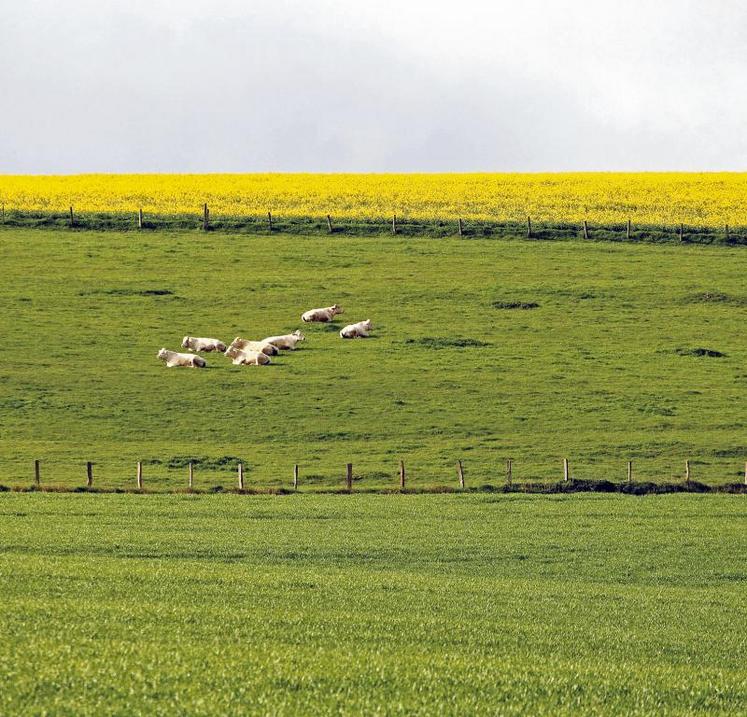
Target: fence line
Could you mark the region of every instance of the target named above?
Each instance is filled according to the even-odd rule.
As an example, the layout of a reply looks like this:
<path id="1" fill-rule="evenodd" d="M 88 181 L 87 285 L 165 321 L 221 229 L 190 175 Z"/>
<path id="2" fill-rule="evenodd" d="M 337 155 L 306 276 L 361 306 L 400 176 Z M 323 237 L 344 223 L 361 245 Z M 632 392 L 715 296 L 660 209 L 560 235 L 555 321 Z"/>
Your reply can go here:
<path id="1" fill-rule="evenodd" d="M 558 464 L 558 476 L 557 485 L 565 490 L 572 485 L 579 486 L 588 485 L 588 490 L 599 489 L 600 484 L 634 487 L 633 474 L 633 460 L 626 462 L 626 480 L 621 480 L 617 483 L 608 479 L 579 479 L 573 476 L 570 466 L 570 459 L 565 457 Z M 691 460 L 686 458 L 684 472 L 680 486 L 684 489 L 700 492 L 730 487 L 740 489 L 735 491 L 747 493 L 747 460 L 744 465 L 744 482 L 728 483 L 712 486 L 695 481 Z M 545 481 L 526 481 L 522 483 L 514 483 L 514 459 L 508 458 L 505 465 L 505 489 L 519 488 L 529 486 L 554 485 Z M 60 489 L 59 485 L 42 483 L 41 474 L 41 459 L 33 459 L 33 488 L 41 490 L 47 488 Z M 348 493 L 353 493 L 355 479 L 353 462 L 345 463 L 343 490 Z M 393 477 L 397 477 L 400 492 L 407 492 L 405 462 L 401 458 L 398 471 L 393 471 Z M 456 486 L 461 490 L 466 490 L 464 461 L 460 459 L 456 463 Z M 195 491 L 195 461 L 189 461 L 187 465 L 186 486 L 187 491 Z M 85 461 L 86 479 L 85 488 L 90 489 L 99 489 L 94 483 L 94 462 Z M 238 492 L 247 492 L 245 480 L 245 468 L 243 462 L 236 463 Z M 135 490 L 144 491 L 143 461 L 136 461 Z M 293 464 L 292 489 L 297 492 L 299 488 L 299 464 Z M 653 486 L 651 492 L 656 492 L 655 487 L 675 486 L 677 484 L 646 481 L 637 485 Z M 437 491 L 439 486 L 431 485 L 432 490 Z M 0 486 L 1 490 L 8 490 L 7 487 Z M 254 486 L 255 491 L 262 486 Z M 417 485 L 413 492 L 419 491 Z M 475 489 L 481 489 L 478 484 Z"/>
<path id="2" fill-rule="evenodd" d="M 216 229 L 231 229 L 231 223 L 239 222 L 242 229 L 247 229 L 247 222 L 269 231 L 282 230 L 271 210 L 266 213 L 266 226 L 257 215 L 228 215 L 217 221 L 205 201 L 200 216 L 185 214 L 170 215 L 154 213 L 154 221 L 148 224 L 142 207 L 133 210 L 133 215 L 117 212 L 88 212 L 92 218 L 88 224 L 92 229 L 157 229 L 159 223 L 170 229 L 200 228 L 204 231 Z M 402 234 L 406 229 L 418 229 L 425 234 L 435 231 L 444 236 L 470 236 L 491 235 L 499 230 L 512 236 L 522 236 L 522 222 L 515 219 L 466 220 L 461 216 L 453 217 L 453 225 L 447 217 L 403 219 L 394 212 L 390 224 L 392 235 Z M 527 215 L 525 236 L 529 239 L 542 237 L 548 233 L 569 233 L 573 236 L 587 240 L 594 238 L 604 238 L 598 232 L 624 235 L 627 240 L 635 239 L 632 219 L 593 226 L 587 218 L 577 222 L 565 220 L 537 222 Z M 647 223 L 641 224 L 638 230 L 639 238 L 646 239 L 653 232 L 675 237 L 682 243 L 688 237 L 708 236 L 715 240 L 720 238 L 729 243 L 747 243 L 747 226 L 741 227 L 741 232 L 727 222 L 720 229 L 714 226 L 690 225 L 680 222 L 674 225 Z M 386 227 L 385 220 L 344 218 L 336 221 L 333 229 L 333 216 L 329 213 L 319 216 L 293 216 L 286 219 L 286 229 L 295 225 L 312 223 L 326 229 L 326 233 L 344 232 L 347 227 L 352 230 L 365 228 L 377 233 L 385 233 Z M 57 213 L 32 210 L 6 210 L 3 204 L 0 223 L 12 226 L 25 226 L 18 219 L 48 219 L 53 221 L 61 216 Z M 66 225 L 72 229 L 85 229 L 87 225 L 83 215 L 70 206 L 66 218 Z M 96 226 L 102 216 L 109 223 L 104 226 Z"/>

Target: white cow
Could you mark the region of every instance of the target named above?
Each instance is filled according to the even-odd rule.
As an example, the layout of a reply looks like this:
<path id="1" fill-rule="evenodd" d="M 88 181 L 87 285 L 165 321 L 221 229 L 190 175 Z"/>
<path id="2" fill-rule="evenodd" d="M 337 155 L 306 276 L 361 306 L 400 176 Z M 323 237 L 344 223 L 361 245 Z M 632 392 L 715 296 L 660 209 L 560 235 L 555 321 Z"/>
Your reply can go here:
<path id="1" fill-rule="evenodd" d="M 297 343 L 305 340 L 305 336 L 298 330 L 297 330 L 290 334 L 278 336 L 267 337 L 263 341 L 271 344 L 281 350 L 295 350 Z"/>
<path id="2" fill-rule="evenodd" d="M 179 353 L 162 348 L 157 355 L 159 359 L 165 362 L 167 367 L 198 367 L 202 368 L 206 366 L 206 361 L 201 357 L 195 354 Z"/>
<path id="3" fill-rule="evenodd" d="M 272 344 L 265 341 L 252 341 L 236 337 L 230 345 L 224 352 L 225 354 L 230 356 L 229 351 L 234 350 L 245 351 L 243 350 L 259 351 L 264 353 L 269 356 L 277 355 L 278 349 Z"/>
<path id="4" fill-rule="evenodd" d="M 334 316 L 344 313 L 343 308 L 335 303 L 333 306 L 309 310 L 302 314 L 301 319 L 305 322 L 329 322 L 333 320 Z"/>
<path id="5" fill-rule="evenodd" d="M 266 365 L 271 363 L 271 358 L 261 351 L 253 351 L 248 349 L 241 351 L 236 351 L 232 362 L 235 365 Z"/>
<path id="6" fill-rule="evenodd" d="M 206 352 L 219 351 L 224 352 L 226 349 L 226 345 L 221 341 L 217 339 L 185 336 L 182 342 L 182 348 L 189 349 L 196 352 Z"/>
<path id="7" fill-rule="evenodd" d="M 369 333 L 372 328 L 372 324 L 369 318 L 363 321 L 345 326 L 340 332 L 340 338 L 365 338 L 369 336 Z"/>

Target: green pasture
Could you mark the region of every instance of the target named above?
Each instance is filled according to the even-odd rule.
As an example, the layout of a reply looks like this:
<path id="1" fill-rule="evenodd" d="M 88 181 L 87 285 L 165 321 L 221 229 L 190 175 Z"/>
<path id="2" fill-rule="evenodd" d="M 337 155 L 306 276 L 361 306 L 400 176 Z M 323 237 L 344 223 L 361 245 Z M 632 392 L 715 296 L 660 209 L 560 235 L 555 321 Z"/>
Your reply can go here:
<path id="1" fill-rule="evenodd" d="M 308 495 L 276 496 L 7 494 L 0 494 L 0 713 L 6 715 L 188 715 L 418 714 L 649 715 L 742 714 L 747 700 L 746 632 L 743 615 L 747 559 L 747 509 L 743 496 L 672 496 Z"/>
<path id="2" fill-rule="evenodd" d="M 394 488 L 400 459 L 405 461 L 410 486 L 456 485 L 455 462 L 462 459 L 468 486 L 502 483 L 506 458 L 512 458 L 514 480 L 554 481 L 562 477 L 562 458 L 569 457 L 573 477 L 625 480 L 627 460 L 634 461 L 634 481 L 683 480 L 685 459 L 691 460 L 693 479 L 712 484 L 742 481 L 747 451 L 744 395 L 747 388 L 747 257 L 742 246 L 441 238 L 259 235 L 206 232 L 111 232 L 5 228 L 0 233 L 0 333 L 3 345 L 0 373 L 0 485 L 21 487 L 33 482 L 33 460 L 41 460 L 42 484 L 73 487 L 85 483 L 85 461 L 94 461 L 94 486 L 134 488 L 136 461 L 143 461 L 146 489 L 186 487 L 188 461 L 194 461 L 196 488 L 235 487 L 237 461 L 245 462 L 247 487 L 289 487 L 294 463 L 299 465 L 302 491 L 341 485 L 347 461 L 353 463 L 356 488 Z M 183 335 L 259 338 L 300 328 L 308 337 L 297 352 L 284 354 L 270 367 L 234 367 L 223 355 L 207 355 L 208 370 L 167 369 L 155 357 L 161 347 L 178 349 Z M 338 302 L 346 308 L 336 325 L 300 325 L 302 310 Z M 336 334 L 342 324 L 368 318 L 374 322 L 373 338 L 344 342 Z"/>

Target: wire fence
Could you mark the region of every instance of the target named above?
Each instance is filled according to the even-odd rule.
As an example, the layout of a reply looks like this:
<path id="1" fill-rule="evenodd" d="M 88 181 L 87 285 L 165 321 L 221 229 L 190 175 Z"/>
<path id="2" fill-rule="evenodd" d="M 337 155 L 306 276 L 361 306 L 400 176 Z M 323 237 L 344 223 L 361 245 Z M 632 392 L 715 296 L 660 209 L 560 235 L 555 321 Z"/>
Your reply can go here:
<path id="1" fill-rule="evenodd" d="M 364 218 L 336 217 L 330 214 L 315 216 L 284 216 L 271 211 L 261 215 L 220 215 L 211 212 L 207 204 L 193 214 L 169 214 L 147 213 L 140 208 L 129 212 L 77 212 L 73 206 L 64 211 L 30 211 L 1 207 L 0 226 L 11 228 L 36 228 L 104 231 L 108 230 L 149 232 L 171 230 L 264 234 L 276 233 L 339 236 L 375 236 L 390 235 L 406 237 L 521 238 L 540 240 L 571 240 L 647 242 L 676 242 L 687 244 L 747 245 L 747 227 L 725 225 L 718 227 L 688 224 L 666 225 L 636 223 L 633 219 L 611 223 L 577 222 L 556 222 L 532 219 L 482 220 L 460 217 L 424 219 L 399 216 Z"/>
<path id="2" fill-rule="evenodd" d="M 417 464 L 402 459 L 382 470 L 364 462 L 363 469 L 350 461 L 336 469 L 323 471 L 300 464 L 276 465 L 260 471 L 241 459 L 213 461 L 187 458 L 175 463 L 163 463 L 154 459 L 129 462 L 108 462 L 51 460 L 15 461 L 5 465 L 4 480 L 0 480 L 0 490 L 42 490 L 68 492 L 149 492 L 153 493 L 186 492 L 288 493 L 295 492 L 444 492 L 467 491 L 532 492 L 616 492 L 639 493 L 684 492 L 726 492 L 747 493 L 747 465 L 722 464 L 718 472 L 703 470 L 707 463 L 688 459 L 682 461 L 679 476 L 675 471 L 663 477 L 641 469 L 645 464 L 631 460 L 624 463 L 600 462 L 575 463 L 569 458 L 544 462 L 544 477 L 538 477 L 533 465 L 510 458 L 487 473 L 481 465 L 473 472 L 469 460 L 456 459 L 451 466 L 422 472 Z M 554 475 L 546 473 L 552 467 Z"/>

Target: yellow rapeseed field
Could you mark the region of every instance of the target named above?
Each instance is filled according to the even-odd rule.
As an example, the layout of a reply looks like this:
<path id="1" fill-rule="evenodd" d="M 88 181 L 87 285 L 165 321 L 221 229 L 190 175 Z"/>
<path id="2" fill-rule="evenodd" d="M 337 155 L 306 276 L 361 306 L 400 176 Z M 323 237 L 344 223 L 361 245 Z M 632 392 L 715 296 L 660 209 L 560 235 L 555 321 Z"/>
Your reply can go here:
<path id="1" fill-rule="evenodd" d="M 585 219 L 600 224 L 623 222 L 629 218 L 638 224 L 747 225 L 747 173 L 565 173 L 557 174 L 265 174 L 138 175 L 0 176 L 0 201 L 9 209 L 62 212 L 72 205 L 77 212 L 133 212 L 138 209 L 159 214 L 198 214 L 203 202 L 208 202 L 212 215 L 259 215 L 271 210 L 275 215 L 290 217 L 322 217 L 328 213 L 340 219 L 380 219 L 396 213 L 404 218 L 425 219 L 523 220 L 529 215 L 536 221 L 577 222 Z"/>

